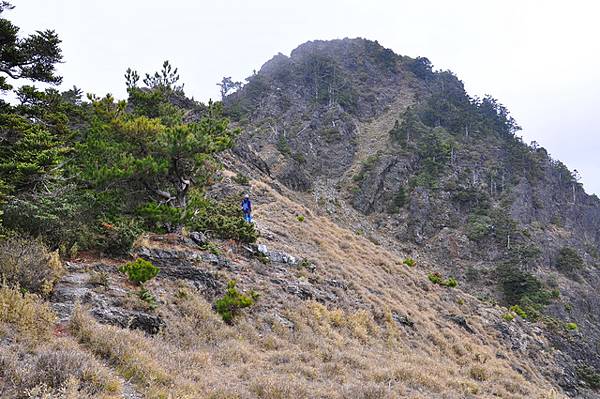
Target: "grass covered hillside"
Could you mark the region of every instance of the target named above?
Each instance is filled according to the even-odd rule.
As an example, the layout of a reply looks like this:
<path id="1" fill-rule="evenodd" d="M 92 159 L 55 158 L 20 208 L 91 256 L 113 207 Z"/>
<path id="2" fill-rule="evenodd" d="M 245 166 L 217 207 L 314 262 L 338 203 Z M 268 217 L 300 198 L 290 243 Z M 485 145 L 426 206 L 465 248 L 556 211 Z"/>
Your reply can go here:
<path id="1" fill-rule="evenodd" d="M 209 251 L 178 235 L 145 235 L 136 243 L 134 252 L 160 266 L 160 273 L 143 285 L 154 297 L 150 302 L 136 294 L 140 288 L 117 269 L 128 261 L 83 253 L 65 262 L 65 276 L 58 283 L 51 299 L 59 316 L 70 300 L 81 303 L 61 320 L 39 297 L 4 288 L 1 302 L 10 310 L 3 313 L 3 394 L 25 397 L 32 390 L 70 397 L 167 397 L 262 398 L 295 397 L 351 398 L 436 397 L 458 398 L 469 397 L 562 397 L 544 374 L 529 356 L 534 356 L 539 364 L 551 364 L 552 356 L 544 351 L 547 341 L 523 321 L 506 322 L 502 315 L 508 310 L 486 305 L 459 290 L 431 283 L 418 261 L 416 265 L 373 244 L 364 237 L 344 229 L 290 199 L 286 190 L 282 195 L 265 182 L 251 181 L 257 201 L 256 217 L 270 255 L 262 256 L 233 241 L 213 240 Z M 253 305 L 239 310 L 228 324 L 212 306 L 227 293 L 227 283 L 235 279 L 237 295 L 254 295 Z M 118 325 L 98 324 L 108 314 L 128 313 L 132 322 L 140 313 L 160 319 L 160 331 L 131 330 Z M 50 373 L 42 366 L 52 360 L 65 365 Z M 516 336 L 528 348 L 517 350 Z M 513 332 L 504 336 L 500 326 Z M 281 253 L 295 260 L 282 261 Z M 226 176 L 223 184 L 234 186 Z M 19 356 L 27 348 L 27 357 Z"/>

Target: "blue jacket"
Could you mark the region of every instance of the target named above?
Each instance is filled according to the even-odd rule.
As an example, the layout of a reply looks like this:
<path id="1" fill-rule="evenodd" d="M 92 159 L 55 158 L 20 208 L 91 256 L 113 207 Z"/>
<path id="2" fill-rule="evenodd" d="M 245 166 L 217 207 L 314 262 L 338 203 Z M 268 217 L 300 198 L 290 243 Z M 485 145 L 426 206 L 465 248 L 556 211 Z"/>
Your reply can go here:
<path id="1" fill-rule="evenodd" d="M 248 198 L 244 198 L 241 204 L 241 205 L 243 212 L 248 214 L 251 213 L 252 209 L 252 205 L 250 200 Z"/>

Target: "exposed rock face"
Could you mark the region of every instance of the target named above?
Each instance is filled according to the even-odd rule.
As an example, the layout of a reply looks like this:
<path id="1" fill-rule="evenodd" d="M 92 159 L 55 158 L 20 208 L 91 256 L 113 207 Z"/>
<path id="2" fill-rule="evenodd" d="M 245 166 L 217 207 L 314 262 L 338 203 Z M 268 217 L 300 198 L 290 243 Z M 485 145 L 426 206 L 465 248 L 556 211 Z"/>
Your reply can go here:
<path id="1" fill-rule="evenodd" d="M 116 271 L 115 267 L 103 264 L 95 264 L 92 269 L 87 265 L 75 263 L 67 263 L 66 268 L 69 273 L 56 284 L 51 301 L 54 309 L 62 322 L 68 321 L 76 304 L 88 307 L 90 311 L 100 322 L 119 326 L 123 328 L 139 329 L 149 334 L 155 334 L 159 332 L 163 322 L 159 316 L 148 312 L 124 308 L 123 304 L 127 299 L 128 291 L 114 283 L 114 276 L 109 277 Z M 97 285 L 92 278 L 92 273 L 105 273 L 106 286 L 99 290 Z"/>
<path id="2" fill-rule="evenodd" d="M 316 41 L 307 43 L 294 50 L 290 57 L 279 54 L 265 64 L 257 74 L 251 77 L 244 88 L 226 99 L 227 108 L 234 116 L 242 113 L 249 123 L 235 150 L 246 158 L 261 159 L 252 163 L 269 172 L 292 189 L 305 191 L 311 188 L 315 177 L 335 177 L 341 175 L 352 165 L 357 149 L 357 122 L 378 114 L 394 99 L 401 87 L 407 87 L 408 83 L 404 76 L 407 60 L 373 42 L 361 39 L 353 40 L 345 39 L 330 42 Z"/>
<path id="3" fill-rule="evenodd" d="M 211 264 L 219 268 L 227 267 L 229 264 L 228 260 L 213 254 L 183 251 L 157 248 L 152 248 L 142 247 L 137 251 L 137 255 L 152 262 L 156 266 L 160 268 L 160 278 L 180 279 L 188 281 L 201 291 L 210 295 L 216 295 L 224 285 L 216 278 L 214 273 L 203 268 L 200 268 L 198 264 L 204 262 Z"/>

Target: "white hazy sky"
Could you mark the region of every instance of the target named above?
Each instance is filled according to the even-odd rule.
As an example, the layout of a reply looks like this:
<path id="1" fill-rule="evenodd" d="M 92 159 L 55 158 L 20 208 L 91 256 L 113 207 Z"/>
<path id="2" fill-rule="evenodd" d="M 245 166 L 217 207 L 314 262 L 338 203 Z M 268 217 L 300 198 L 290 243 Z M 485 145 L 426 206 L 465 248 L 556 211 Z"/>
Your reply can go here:
<path id="1" fill-rule="evenodd" d="M 307 40 L 351 37 L 363 37 L 374 40 L 402 55 L 429 57 L 436 69 L 451 69 L 462 79 L 471 95 L 491 94 L 507 106 L 522 127 L 525 142 L 536 140 L 554 156 L 581 173 L 586 190 L 600 195 L 600 131 L 598 119 L 600 111 L 600 3 L 593 0 L 552 1 L 519 0 L 438 0 L 311 0 L 295 1 L 273 0 L 162 0 L 12 0 L 16 8 L 5 15 L 26 33 L 38 29 L 55 29 L 63 41 L 64 62 L 59 69 L 64 78 L 63 88 L 75 85 L 98 95 L 110 92 L 121 98 L 125 97 L 123 73 L 129 66 L 141 72 L 157 71 L 165 58 L 178 67 L 186 92 L 198 99 L 219 98 L 216 82 L 226 75 L 241 81 L 279 51 L 286 54 Z"/>

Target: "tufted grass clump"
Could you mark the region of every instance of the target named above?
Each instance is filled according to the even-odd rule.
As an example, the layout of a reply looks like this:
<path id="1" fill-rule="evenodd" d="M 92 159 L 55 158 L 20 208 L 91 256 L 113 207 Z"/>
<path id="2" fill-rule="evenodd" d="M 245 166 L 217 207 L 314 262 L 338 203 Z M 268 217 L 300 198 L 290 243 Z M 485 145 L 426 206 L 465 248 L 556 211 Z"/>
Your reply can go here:
<path id="1" fill-rule="evenodd" d="M 230 280 L 227 286 L 226 294 L 215 302 L 215 306 L 217 313 L 219 313 L 225 322 L 231 324 L 234 317 L 238 314 L 241 309 L 254 305 L 256 299 L 258 299 L 258 295 L 255 291 L 250 291 L 249 295 L 245 295 L 237 290 L 236 285 L 237 284 L 235 280 Z"/>
<path id="2" fill-rule="evenodd" d="M 149 280 L 157 276 L 160 270 L 159 268 L 155 266 L 150 262 L 141 258 L 137 258 L 134 262 L 129 262 L 122 266 L 118 270 L 122 273 L 127 274 L 129 280 L 138 284 L 142 285 Z"/>

